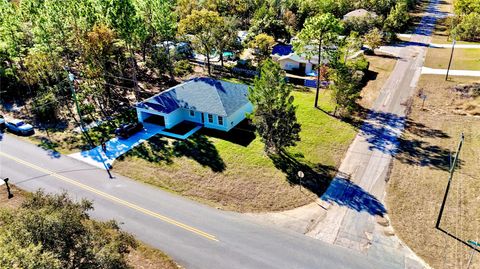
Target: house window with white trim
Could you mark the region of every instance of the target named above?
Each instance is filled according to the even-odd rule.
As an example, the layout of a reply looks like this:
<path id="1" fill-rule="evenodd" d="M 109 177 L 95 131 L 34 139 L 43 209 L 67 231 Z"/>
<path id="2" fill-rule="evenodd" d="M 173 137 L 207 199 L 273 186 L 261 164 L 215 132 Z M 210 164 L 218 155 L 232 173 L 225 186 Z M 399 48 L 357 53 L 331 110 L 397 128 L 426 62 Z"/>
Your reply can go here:
<path id="1" fill-rule="evenodd" d="M 213 115 L 212 114 L 208 114 L 208 121 L 209 123 L 213 123 Z"/>
<path id="2" fill-rule="evenodd" d="M 190 110 L 189 113 L 190 113 L 190 117 L 194 117 L 195 115 L 195 111 L 194 110 Z"/>
<path id="3" fill-rule="evenodd" d="M 223 117 L 222 116 L 218 116 L 218 124 L 223 126 Z"/>

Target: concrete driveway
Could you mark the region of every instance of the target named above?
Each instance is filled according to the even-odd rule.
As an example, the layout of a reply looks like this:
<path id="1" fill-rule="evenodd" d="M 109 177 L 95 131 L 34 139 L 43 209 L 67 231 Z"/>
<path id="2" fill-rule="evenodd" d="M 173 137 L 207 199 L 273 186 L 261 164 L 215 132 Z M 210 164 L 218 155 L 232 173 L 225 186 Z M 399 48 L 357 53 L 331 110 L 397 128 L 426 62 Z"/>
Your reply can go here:
<path id="1" fill-rule="evenodd" d="M 106 152 L 103 152 L 101 145 L 89 150 L 71 154 L 69 156 L 73 158 L 84 162 L 99 168 L 105 168 L 105 165 L 111 166 L 115 160 L 117 158 L 124 154 L 136 146 L 154 136 L 162 131 L 164 127 L 158 125 L 152 124 L 144 124 L 143 130 L 136 133 L 130 137 L 126 139 L 120 139 L 116 137 L 106 142 Z"/>

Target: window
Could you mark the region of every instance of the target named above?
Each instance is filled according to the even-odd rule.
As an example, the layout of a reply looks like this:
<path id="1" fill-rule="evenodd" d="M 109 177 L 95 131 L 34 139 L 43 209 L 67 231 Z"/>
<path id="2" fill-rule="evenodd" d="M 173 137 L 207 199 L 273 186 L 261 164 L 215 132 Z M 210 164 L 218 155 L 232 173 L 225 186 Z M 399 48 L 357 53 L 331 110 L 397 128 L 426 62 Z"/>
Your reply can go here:
<path id="1" fill-rule="evenodd" d="M 223 126 L 223 117 L 219 116 L 218 117 L 218 124 Z"/>
<path id="2" fill-rule="evenodd" d="M 194 117 L 195 115 L 195 111 L 191 110 L 189 111 L 190 117 Z"/>
<path id="3" fill-rule="evenodd" d="M 213 115 L 209 114 L 208 115 L 208 121 L 209 123 L 213 123 Z"/>

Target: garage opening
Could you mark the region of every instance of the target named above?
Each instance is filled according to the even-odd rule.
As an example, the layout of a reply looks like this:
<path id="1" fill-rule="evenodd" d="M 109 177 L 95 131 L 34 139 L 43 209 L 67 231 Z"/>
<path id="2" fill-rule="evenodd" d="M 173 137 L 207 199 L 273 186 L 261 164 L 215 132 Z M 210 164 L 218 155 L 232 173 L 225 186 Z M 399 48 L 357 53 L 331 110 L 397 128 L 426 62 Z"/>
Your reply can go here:
<path id="1" fill-rule="evenodd" d="M 153 114 L 144 113 L 143 118 L 145 123 L 150 123 L 162 126 L 165 126 L 165 120 L 164 116 L 157 115 Z"/>

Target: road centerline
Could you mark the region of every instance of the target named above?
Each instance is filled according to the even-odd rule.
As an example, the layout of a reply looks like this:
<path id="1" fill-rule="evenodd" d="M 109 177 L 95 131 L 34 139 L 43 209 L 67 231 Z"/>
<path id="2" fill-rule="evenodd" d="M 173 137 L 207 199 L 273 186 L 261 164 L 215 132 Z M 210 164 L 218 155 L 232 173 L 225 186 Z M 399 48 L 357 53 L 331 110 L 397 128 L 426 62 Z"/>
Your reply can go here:
<path id="1" fill-rule="evenodd" d="M 220 242 L 215 236 L 188 225 L 175 220 L 160 214 L 144 208 L 132 203 L 89 186 L 69 178 L 57 173 L 41 167 L 26 161 L 10 155 L 0 151 L 0 155 L 4 157 L 26 166 L 66 182 L 103 197 L 109 200 L 130 208 L 155 218 L 183 229 L 213 241 Z"/>

